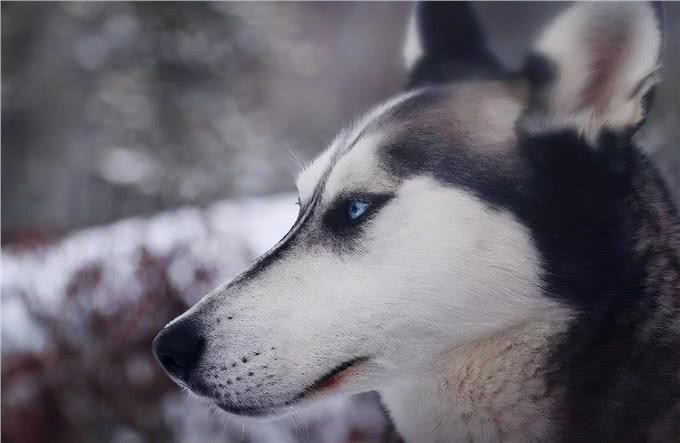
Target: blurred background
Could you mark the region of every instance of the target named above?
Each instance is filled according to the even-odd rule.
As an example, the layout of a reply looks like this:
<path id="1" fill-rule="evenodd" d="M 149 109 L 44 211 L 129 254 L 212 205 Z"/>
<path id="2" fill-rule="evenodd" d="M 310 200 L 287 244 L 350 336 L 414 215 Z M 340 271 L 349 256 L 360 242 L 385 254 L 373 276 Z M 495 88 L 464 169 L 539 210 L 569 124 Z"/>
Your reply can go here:
<path id="1" fill-rule="evenodd" d="M 296 215 L 294 184 L 297 167 L 289 151 L 307 163 L 331 140 L 337 130 L 374 104 L 398 91 L 405 81 L 401 50 L 411 3 L 129 3 L 119 2 L 1 3 L 2 24 L 2 441 L 15 443 L 62 442 L 349 442 L 389 441 L 395 437 L 375 395 L 329 401 L 263 424 L 215 413 L 201 401 L 183 394 L 163 375 L 151 356 L 150 343 L 157 330 L 219 283 L 231 277 L 283 235 Z M 658 91 L 656 107 L 639 139 L 666 176 L 677 203 L 680 197 L 680 4 L 667 4 L 664 82 Z M 565 3 L 492 3 L 475 4 L 491 48 L 508 67 L 519 68 L 529 45 L 541 28 Z"/>

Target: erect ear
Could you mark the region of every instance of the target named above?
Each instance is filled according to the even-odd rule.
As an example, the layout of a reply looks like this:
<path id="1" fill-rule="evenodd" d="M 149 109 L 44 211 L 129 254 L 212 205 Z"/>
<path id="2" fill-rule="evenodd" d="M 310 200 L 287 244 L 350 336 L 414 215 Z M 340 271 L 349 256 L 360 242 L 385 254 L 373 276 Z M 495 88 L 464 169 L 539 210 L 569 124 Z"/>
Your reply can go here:
<path id="1" fill-rule="evenodd" d="M 416 4 L 409 21 L 404 48 L 404 60 L 407 68 L 410 72 L 407 88 L 452 81 L 461 78 L 473 76 L 480 77 L 494 75 L 502 71 L 501 65 L 487 48 L 486 41 L 472 6 L 469 2 L 421 2 Z"/>
<path id="2" fill-rule="evenodd" d="M 528 132 L 543 132 L 572 127 L 594 144 L 605 131 L 631 135 L 644 119 L 647 112 L 652 90 L 658 79 L 661 38 L 660 15 L 650 3 L 602 3 L 594 2 L 574 5 L 563 13 L 543 32 L 527 62 L 526 69 L 530 84 L 531 100 L 520 126 Z"/>

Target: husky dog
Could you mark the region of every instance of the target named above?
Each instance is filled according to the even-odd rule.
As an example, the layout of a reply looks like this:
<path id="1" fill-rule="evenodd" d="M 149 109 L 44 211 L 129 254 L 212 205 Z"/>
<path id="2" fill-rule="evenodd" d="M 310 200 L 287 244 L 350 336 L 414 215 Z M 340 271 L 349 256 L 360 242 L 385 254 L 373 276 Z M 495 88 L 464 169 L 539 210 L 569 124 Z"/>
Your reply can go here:
<path id="1" fill-rule="evenodd" d="M 648 112 L 659 69 L 661 24 L 657 9 L 647 3 L 589 4 L 572 5 L 544 30 L 520 74 L 508 74 L 491 55 L 466 5 L 426 4 L 419 8 L 409 49 L 413 64 L 407 91 L 376 108 L 338 137 L 298 178 L 300 213 L 290 232 L 243 273 L 217 289 L 161 331 L 154 342 L 155 355 L 173 380 L 232 413 L 268 416 L 307 399 L 334 393 L 380 392 L 384 406 L 404 440 L 411 443 L 474 441 L 664 441 L 680 439 L 680 236 L 678 218 L 659 174 L 631 140 Z"/>

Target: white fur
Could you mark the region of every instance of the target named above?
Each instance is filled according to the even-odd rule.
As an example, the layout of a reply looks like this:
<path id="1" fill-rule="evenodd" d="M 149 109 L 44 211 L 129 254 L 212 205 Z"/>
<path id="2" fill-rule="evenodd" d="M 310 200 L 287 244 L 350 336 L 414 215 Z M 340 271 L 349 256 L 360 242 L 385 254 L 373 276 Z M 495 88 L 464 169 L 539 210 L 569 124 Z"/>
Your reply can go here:
<path id="1" fill-rule="evenodd" d="M 548 369 L 545 350 L 549 348 L 548 339 L 565 328 L 564 313 L 556 312 L 553 320 L 525 322 L 513 328 L 505 329 L 502 333 L 484 337 L 461 346 L 454 346 L 445 352 L 434 357 L 434 363 L 425 374 L 418 377 L 402 378 L 381 390 L 382 397 L 405 440 L 409 442 L 438 442 L 445 443 L 461 441 L 488 442 L 504 441 L 509 442 L 551 441 L 557 440 L 551 420 L 552 413 L 559 403 L 561 392 L 549 393 L 544 378 Z"/>
<path id="2" fill-rule="evenodd" d="M 557 69 L 557 78 L 543 94 L 547 108 L 538 110 L 526 122 L 527 128 L 533 132 L 548 130 L 561 127 L 577 127 L 582 134 L 592 139 L 604 128 L 617 130 L 633 126 L 643 118 L 642 97 L 656 81 L 660 43 L 660 33 L 654 12 L 649 4 L 633 2 L 621 3 L 593 3 L 582 3 L 569 9 L 548 26 L 536 46 L 536 51 L 554 63 Z M 590 97 L 585 89 L 596 74 L 602 79 L 595 89 L 602 92 Z M 601 67 L 598 63 L 613 55 L 618 54 L 614 62 Z M 646 79 L 645 83 L 636 91 L 639 84 Z"/>
<path id="3" fill-rule="evenodd" d="M 542 296 L 539 258 L 526 229 L 508 213 L 490 208 L 467 191 L 445 186 L 425 176 L 409 179 L 393 190 L 397 195 L 366 225 L 359 251 L 345 255 L 321 243 L 301 241 L 254 278 L 218 289 L 185 315 L 201 315 L 201 321 L 211 324 L 202 377 L 210 381 L 215 373 L 210 366 L 227 365 L 232 384 L 215 390 L 219 393 L 240 391 L 240 405 L 274 406 L 292 398 L 337 365 L 357 357 L 368 357 L 341 386 L 338 392 L 355 393 L 370 390 L 380 390 L 400 432 L 413 442 L 455 441 L 468 435 L 494 436 L 508 432 L 525 437 L 522 413 L 503 422 L 508 429 L 493 428 L 494 405 L 506 404 L 513 393 L 505 393 L 489 403 L 470 403 L 455 389 L 445 389 L 445 385 L 463 382 L 447 355 L 459 355 L 460 349 L 522 326 L 565 316 L 563 308 Z M 348 147 L 337 143 L 303 174 L 315 174 L 328 167 L 325 190 L 306 222 L 318 227 L 319 219 L 336 195 L 357 189 L 380 193 L 396 185 L 396 180 L 380 170 L 376 152 L 384 133 L 370 131 L 354 142 L 354 147 L 330 165 L 326 162 Z M 470 412 L 481 421 L 468 426 L 462 417 Z M 493 371 L 499 359 L 491 359 L 489 368 L 482 363 L 480 371 Z M 475 380 L 467 380 L 469 392 L 474 392 Z M 503 384 L 506 377 L 500 375 L 493 382 Z M 546 336 L 537 334 L 531 340 L 542 340 Z M 244 355 L 249 359 L 246 364 L 239 361 Z M 307 183 L 305 176 L 298 183 Z"/>
<path id="4" fill-rule="evenodd" d="M 403 54 L 402 54 L 404 65 L 407 70 L 411 70 L 415 64 L 422 55 L 423 51 L 420 34 L 418 29 L 416 7 L 414 6 L 408 20 L 406 35 L 403 47 Z"/>

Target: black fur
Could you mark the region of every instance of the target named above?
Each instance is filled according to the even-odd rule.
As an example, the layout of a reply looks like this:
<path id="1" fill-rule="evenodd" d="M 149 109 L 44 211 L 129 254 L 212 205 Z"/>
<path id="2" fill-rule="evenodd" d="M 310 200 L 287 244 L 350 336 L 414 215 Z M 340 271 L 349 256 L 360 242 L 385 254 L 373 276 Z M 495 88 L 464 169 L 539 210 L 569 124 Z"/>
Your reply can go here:
<path id="1" fill-rule="evenodd" d="M 600 302 L 582 310 L 566 334 L 557 338 L 551 361 L 555 369 L 550 380 L 553 390 L 566 389 L 564 407 L 561 411 L 564 441 L 677 441 L 680 437 L 680 305 L 677 216 L 658 174 L 643 155 L 633 150 L 630 191 L 610 204 L 620 211 L 618 220 L 609 221 L 621 233 L 618 242 L 620 272 L 612 271 L 612 275 L 618 278 L 607 285 L 604 294 L 592 293 Z"/>
<path id="2" fill-rule="evenodd" d="M 523 74 L 531 86 L 531 90 L 540 89 L 551 83 L 557 77 L 557 69 L 554 63 L 552 63 L 540 54 L 534 53 L 530 53 L 527 57 L 523 70 Z"/>
<path id="3" fill-rule="evenodd" d="M 254 279 L 274 262 L 282 257 L 289 252 L 299 239 L 302 231 L 307 224 L 307 222 L 312 216 L 313 210 L 319 199 L 322 188 L 318 188 L 314 193 L 311 199 L 305 206 L 301 206 L 296 221 L 284 237 L 289 237 L 286 241 L 266 253 L 259 258 L 245 271 L 235 278 L 230 284 L 230 286 L 235 286 Z"/>
<path id="4" fill-rule="evenodd" d="M 474 147 L 463 146 L 461 140 L 442 140 L 439 135 L 417 132 L 383 148 L 383 163 L 391 172 L 404 178 L 418 174 L 429 174 L 441 182 L 469 190 L 493 207 L 510 211 L 531 230 L 535 242 L 544 257 L 550 296 L 584 306 L 601 303 L 603 292 L 615 281 L 631 277 L 630 264 L 624 260 L 630 247 L 624 240 L 630 234 L 622 224 L 625 197 L 630 194 L 629 170 L 613 169 L 607 149 L 593 150 L 574 133 L 570 131 L 522 140 L 515 153 L 494 157 L 486 157 L 475 154 Z"/>
<path id="5" fill-rule="evenodd" d="M 486 42 L 471 3 L 465 2 L 422 2 L 417 5 L 416 16 L 423 52 L 422 57 L 416 62 L 409 76 L 407 88 L 411 88 L 447 82 L 466 77 L 474 76 L 478 78 L 497 76 L 504 69 L 495 57 L 487 48 Z"/>
<path id="6" fill-rule="evenodd" d="M 393 197 L 393 193 L 360 193 L 339 195 L 333 203 L 323 211 L 315 212 L 320 196 L 324 189 L 326 176 L 318 184 L 310 203 L 301 208 L 296 221 L 284 238 L 289 237 L 286 241 L 271 250 L 256 261 L 244 272 L 232 281 L 231 286 L 242 284 L 255 279 L 270 266 L 292 250 L 297 245 L 304 244 L 308 246 L 325 246 L 339 254 L 352 253 L 358 253 L 362 251 L 360 241 L 365 227 Z M 347 203 L 354 198 L 369 201 L 371 205 L 366 214 L 359 220 L 355 221 L 349 220 L 347 213 Z"/>
<path id="7" fill-rule="evenodd" d="M 602 134 L 597 150 L 570 130 L 537 136 L 521 135 L 516 149 L 494 158 L 474 154 L 474 147 L 464 146 L 461 140 L 442 139 L 440 132 L 415 131 L 382 149 L 383 163 L 392 172 L 403 178 L 416 174 L 427 174 L 446 184 L 467 189 L 494 208 L 510 211 L 529 228 L 544 265 L 545 294 L 571 306 L 579 313 L 566 334 L 556 338 L 551 356 L 552 374 L 549 387 L 556 393 L 563 389 L 566 400 L 561 406 L 558 418 L 565 441 L 643 441 L 653 429 L 669 429 L 680 424 L 668 412 L 680 407 L 680 296 L 677 285 L 661 291 L 657 279 L 650 279 L 650 268 L 665 265 L 667 278 L 677 279 L 680 274 L 676 237 L 674 250 L 670 240 L 659 237 L 649 253 L 640 253 L 640 237 L 666 216 L 671 227 L 680 225 L 668 195 L 654 168 L 637 148 L 630 144 L 632 130 L 622 134 Z M 641 181 L 657 192 L 651 202 L 641 195 Z M 650 318 L 664 317 L 652 324 Z M 659 207 L 657 214 L 648 208 Z"/>
<path id="8" fill-rule="evenodd" d="M 630 140 L 642 123 L 620 133 L 603 132 L 593 147 L 570 129 L 540 135 L 520 133 L 517 147 L 492 158 L 475 154 L 475 148 L 445 135 L 443 128 L 413 129 L 382 148 L 384 166 L 402 178 L 417 174 L 428 174 L 449 185 L 468 189 L 492 207 L 509 211 L 528 227 L 542 259 L 545 294 L 574 308 L 577 313 L 566 333 L 554 337 L 550 360 L 549 388 L 559 401 L 554 415 L 560 440 L 576 442 L 680 441 L 680 220 L 657 170 Z M 411 74 L 410 86 L 454 81 L 463 77 L 487 78 L 503 72 L 488 51 L 469 5 L 457 4 L 456 17 L 446 17 L 447 6 L 423 5 L 421 23 L 425 38 L 425 54 Z M 530 55 L 521 75 L 528 80 L 531 92 L 528 107 L 539 110 L 540 91 L 557 77 L 555 66 L 542 56 Z M 642 98 L 645 114 L 651 108 L 654 87 Z M 661 3 L 654 3 L 661 30 L 664 24 Z M 441 23 L 454 23 L 456 19 L 467 22 L 462 27 L 447 27 Z"/>

